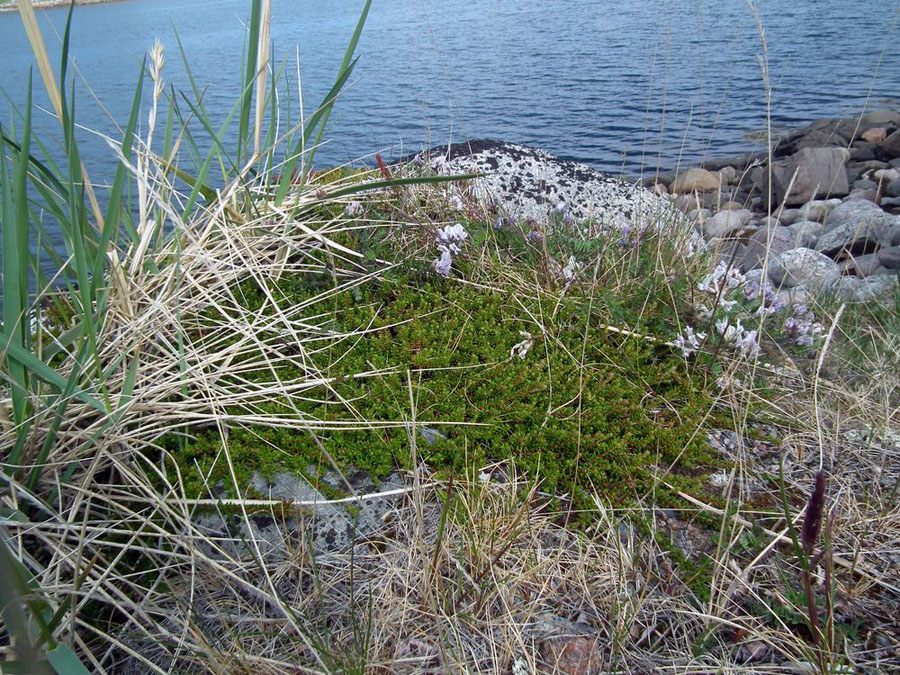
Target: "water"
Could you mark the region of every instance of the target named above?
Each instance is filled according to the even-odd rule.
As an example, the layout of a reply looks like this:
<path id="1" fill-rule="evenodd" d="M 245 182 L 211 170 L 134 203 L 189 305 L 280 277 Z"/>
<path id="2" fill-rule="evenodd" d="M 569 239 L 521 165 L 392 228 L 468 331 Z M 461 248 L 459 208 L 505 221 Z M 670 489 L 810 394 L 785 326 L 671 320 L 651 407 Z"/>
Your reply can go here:
<path id="1" fill-rule="evenodd" d="M 333 114 L 329 145 L 317 156 L 320 166 L 356 160 L 377 151 L 395 157 L 429 146 L 471 138 L 495 138 L 533 145 L 609 172 L 631 174 L 754 149 L 751 136 L 765 127 L 766 95 L 759 61 L 763 51 L 753 13 L 743 0 L 704 3 L 700 0 L 375 0 L 359 48 L 360 61 L 351 86 Z M 128 0 L 117 3 L 77 7 L 70 51 L 105 112 L 79 87 L 78 120 L 87 127 L 115 135 L 114 121 L 125 123 L 142 57 L 157 36 L 167 48 L 166 78 L 176 89 L 189 90 L 175 36 L 180 35 L 197 84 L 208 87 L 203 100 L 215 119 L 224 120 L 237 96 L 248 0 Z M 820 117 L 850 115 L 862 109 L 900 105 L 900 3 L 883 0 L 758 0 L 760 17 L 767 39 L 774 126 L 793 127 Z M 329 88 L 363 4 L 362 0 L 273 1 L 272 35 L 276 57 L 293 74 L 299 52 L 305 104 L 309 110 Z M 20 106 L 32 57 L 17 14 L 0 14 L 0 87 Z M 112 161 L 105 143 L 86 135 L 83 150 L 95 178 L 111 176 Z M 65 9 L 38 12 L 45 35 L 63 29 Z M 37 122 L 44 137 L 58 128 L 43 115 Z M 58 61 L 59 41 L 50 36 L 50 47 Z M 48 108 L 45 96 L 36 95 L 36 103 Z"/>

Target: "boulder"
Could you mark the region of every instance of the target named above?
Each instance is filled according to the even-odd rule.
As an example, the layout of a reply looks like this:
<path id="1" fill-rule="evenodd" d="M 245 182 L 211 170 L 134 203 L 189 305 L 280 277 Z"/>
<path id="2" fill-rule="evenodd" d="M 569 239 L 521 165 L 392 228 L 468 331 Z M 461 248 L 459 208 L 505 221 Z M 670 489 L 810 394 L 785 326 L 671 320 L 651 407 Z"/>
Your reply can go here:
<path id="1" fill-rule="evenodd" d="M 874 180 L 883 183 L 889 183 L 898 179 L 900 179 L 900 171 L 893 168 L 881 168 L 883 169 L 878 169 L 873 172 L 873 176 Z"/>
<path id="2" fill-rule="evenodd" d="M 852 274 L 862 277 L 866 277 L 878 274 L 886 270 L 881 263 L 877 254 L 866 254 L 856 257 L 852 257 L 845 261 L 841 267 L 842 271 L 847 274 Z"/>
<path id="3" fill-rule="evenodd" d="M 880 246 L 890 246 L 891 229 L 898 219 L 885 213 L 877 206 L 871 202 L 863 199 L 845 201 L 833 209 L 825 219 L 825 229 L 815 245 L 816 250 L 834 258 L 840 258 L 872 252 Z"/>
<path id="4" fill-rule="evenodd" d="M 813 200 L 803 205 L 799 210 L 798 219 L 810 221 L 823 222 L 829 213 L 837 206 L 841 203 L 841 199 L 836 199 L 818 200 Z"/>
<path id="5" fill-rule="evenodd" d="M 889 197 L 900 197 L 900 178 L 898 178 L 889 182 L 884 188 L 884 194 Z"/>
<path id="6" fill-rule="evenodd" d="M 889 135 L 881 145 L 882 152 L 890 159 L 900 158 L 900 128 Z"/>
<path id="7" fill-rule="evenodd" d="M 876 159 L 877 153 L 876 146 L 870 143 L 860 141 L 852 146 L 849 151 L 851 160 L 859 162 L 871 161 Z"/>
<path id="8" fill-rule="evenodd" d="M 878 200 L 878 193 L 876 189 L 872 188 L 861 188 L 857 189 L 853 189 L 850 194 L 845 197 L 843 201 L 860 200 L 865 200 L 877 204 Z"/>
<path id="9" fill-rule="evenodd" d="M 708 239 L 727 236 L 742 229 L 752 219 L 752 214 L 747 208 L 735 211 L 721 211 L 707 220 L 704 225 L 704 233 Z"/>
<path id="10" fill-rule="evenodd" d="M 773 162 L 772 169 L 774 206 L 783 203 L 790 205 L 804 204 L 819 195 L 828 196 L 844 196 L 850 191 L 844 166 L 850 157 L 846 148 L 835 147 L 831 148 L 816 147 L 802 149 L 789 157 Z M 763 195 L 768 195 L 768 172 L 763 171 L 760 189 Z"/>
<path id="11" fill-rule="evenodd" d="M 900 127 L 900 113 L 889 109 L 883 109 L 865 113 L 859 118 L 858 123 L 860 130 L 865 131 L 873 128 L 891 126 L 896 127 Z"/>
<path id="12" fill-rule="evenodd" d="M 742 256 L 737 261 L 742 272 L 758 269 L 768 259 L 770 266 L 772 261 L 781 254 L 799 247 L 809 247 L 814 241 L 814 237 L 810 237 L 807 233 L 790 228 L 781 226 L 759 228 L 748 240 Z"/>
<path id="13" fill-rule="evenodd" d="M 482 204 L 498 204 L 506 215 L 524 220 L 530 218 L 543 222 L 558 204 L 566 203 L 566 212 L 577 223 L 592 219 L 598 224 L 620 229 L 638 222 L 653 222 L 672 219 L 675 214 L 667 200 L 630 181 L 615 178 L 578 163 L 557 158 L 544 151 L 526 146 L 489 140 L 473 140 L 455 144 L 439 146 L 415 155 L 410 161 L 422 162 L 438 175 L 479 174 L 472 182 L 472 194 Z"/>
<path id="14" fill-rule="evenodd" d="M 737 170 L 732 166 L 728 165 L 723 167 L 717 172 L 721 179 L 723 185 L 727 185 L 735 181 L 737 174 Z"/>
<path id="15" fill-rule="evenodd" d="M 900 246 L 891 246 L 878 251 L 877 256 L 880 264 L 884 267 L 890 270 L 896 270 L 900 269 Z"/>
<path id="16" fill-rule="evenodd" d="M 719 211 L 736 211 L 744 209 L 744 204 L 734 201 L 726 201 L 719 206 Z"/>
<path id="17" fill-rule="evenodd" d="M 698 199 L 694 194 L 684 194 L 677 197 L 675 201 L 675 205 L 678 210 L 684 213 L 688 213 L 695 210 L 702 208 L 702 205 Z"/>
<path id="18" fill-rule="evenodd" d="M 840 277 L 831 288 L 841 300 L 851 303 L 865 303 L 875 301 L 887 307 L 892 306 L 894 295 L 898 289 L 898 275 L 878 275 L 866 278 L 851 276 Z"/>
<path id="19" fill-rule="evenodd" d="M 800 286 L 812 292 L 821 292 L 831 286 L 841 275 L 839 265 L 826 256 L 814 250 L 807 248 L 796 248 L 785 252 L 774 258 L 769 269 L 769 277 L 776 286 L 791 287 Z"/>
<path id="20" fill-rule="evenodd" d="M 881 143 L 887 138 L 887 130 L 883 127 L 875 127 L 864 132 L 859 136 L 866 142 L 871 143 L 876 145 Z"/>
<path id="21" fill-rule="evenodd" d="M 701 168 L 692 168 L 686 172 L 680 173 L 676 176 L 670 187 L 671 191 L 678 194 L 695 192 L 705 192 L 717 190 L 720 184 L 718 174 Z"/>

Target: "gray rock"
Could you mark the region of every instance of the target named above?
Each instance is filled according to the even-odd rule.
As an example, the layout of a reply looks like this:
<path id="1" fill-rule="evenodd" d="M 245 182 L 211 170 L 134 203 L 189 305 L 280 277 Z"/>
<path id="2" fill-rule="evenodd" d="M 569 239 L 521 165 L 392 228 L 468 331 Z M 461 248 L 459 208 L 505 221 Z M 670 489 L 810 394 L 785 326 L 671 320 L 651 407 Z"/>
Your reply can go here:
<path id="1" fill-rule="evenodd" d="M 878 183 L 872 180 L 863 178 L 858 180 L 854 181 L 851 187 L 854 190 L 864 190 L 873 189 L 877 188 Z"/>
<path id="2" fill-rule="evenodd" d="M 878 200 L 878 195 L 877 190 L 873 188 L 867 189 L 854 189 L 850 194 L 843 198 L 843 201 L 864 200 L 877 204 Z"/>
<path id="3" fill-rule="evenodd" d="M 789 157 L 773 162 L 772 169 L 775 204 L 785 203 L 789 205 L 803 204 L 813 199 L 818 195 L 827 196 L 843 196 L 850 191 L 844 166 L 849 158 L 849 152 L 843 147 L 808 147 L 800 150 Z M 760 185 L 760 190 L 763 195 L 768 194 L 768 172 L 763 172 L 763 179 Z"/>
<path id="4" fill-rule="evenodd" d="M 900 157 L 890 159 L 888 163 L 890 167 L 895 168 L 900 168 Z"/>
<path id="5" fill-rule="evenodd" d="M 900 245 L 881 249 L 877 254 L 877 257 L 881 265 L 890 270 L 900 269 Z"/>
<path id="6" fill-rule="evenodd" d="M 900 197 L 900 178 L 892 180 L 884 187 L 884 192 L 885 196 L 890 197 Z"/>
<path id="7" fill-rule="evenodd" d="M 792 229 L 803 223 L 788 227 L 778 226 L 758 229 L 748 240 L 743 255 L 739 262 L 741 271 L 745 272 L 761 267 L 768 257 L 770 267 L 773 260 L 783 253 L 801 247 L 810 247 L 815 238 L 802 229 Z M 812 223 L 820 228 L 820 224 Z"/>
<path id="8" fill-rule="evenodd" d="M 886 184 L 896 180 L 900 179 L 900 171 L 893 168 L 881 168 L 883 169 L 878 169 L 873 172 L 873 180 Z"/>
<path id="9" fill-rule="evenodd" d="M 842 202 L 838 198 L 824 200 L 813 200 L 803 205 L 799 210 L 799 214 L 798 219 L 801 219 L 810 221 L 823 222 L 829 213 Z"/>
<path id="10" fill-rule="evenodd" d="M 692 211 L 698 210 L 703 207 L 698 198 L 693 194 L 684 194 L 677 197 L 675 204 L 676 208 L 683 213 L 688 213 Z"/>
<path id="11" fill-rule="evenodd" d="M 772 227 L 779 226 L 782 224 L 777 217 L 773 216 L 766 216 L 759 220 L 759 227 Z"/>
<path id="12" fill-rule="evenodd" d="M 718 173 L 721 178 L 723 184 L 729 184 L 735 181 L 737 174 L 737 170 L 732 166 L 728 165 L 719 169 Z"/>
<path id="13" fill-rule="evenodd" d="M 861 141 L 854 144 L 850 149 L 850 158 L 855 161 L 861 161 L 874 160 L 876 157 L 876 147 L 874 144 Z"/>
<path id="14" fill-rule="evenodd" d="M 890 234 L 890 228 L 897 219 L 885 213 L 876 205 L 866 200 L 851 200 L 836 206 L 829 214 L 825 222 L 825 230 L 816 243 L 815 249 L 832 257 L 843 257 L 870 252 L 879 246 L 890 245 L 887 238 Z"/>
<path id="15" fill-rule="evenodd" d="M 881 145 L 882 151 L 889 159 L 900 158 L 900 128 L 889 135 Z"/>
<path id="16" fill-rule="evenodd" d="M 889 197 L 881 200 L 881 204 L 882 208 L 891 210 L 895 211 L 900 209 L 900 197 Z"/>
<path id="17" fill-rule="evenodd" d="M 732 211 L 736 211 L 744 209 L 744 204 L 734 201 L 726 201 L 719 206 L 719 211 L 725 211 L 727 210 Z"/>
<path id="18" fill-rule="evenodd" d="M 858 124 L 861 133 L 873 128 L 888 126 L 900 127 L 900 113 L 889 109 L 882 109 L 868 112 L 859 117 Z"/>
<path id="19" fill-rule="evenodd" d="M 842 264 L 841 269 L 844 274 L 853 274 L 857 276 L 864 277 L 871 276 L 877 274 L 884 269 L 877 254 L 867 254 L 856 257 L 851 257 Z"/>
<path id="20" fill-rule="evenodd" d="M 808 304 L 811 300 L 809 292 L 805 289 L 801 287 L 783 288 L 777 291 L 777 296 L 782 305 L 789 308 L 799 304 Z"/>
<path id="21" fill-rule="evenodd" d="M 717 190 L 720 184 L 719 175 L 705 169 L 698 168 L 694 168 L 678 174 L 670 186 L 671 191 L 675 193 L 707 192 Z"/>
<path id="22" fill-rule="evenodd" d="M 777 210 L 772 214 L 779 218 L 780 222 L 784 225 L 789 225 L 799 220 L 804 219 L 800 209 L 783 209 L 779 212 Z"/>
<path id="23" fill-rule="evenodd" d="M 723 237 L 740 230 L 752 219 L 752 214 L 749 210 L 743 209 L 736 211 L 722 211 L 708 219 L 704 225 L 704 233 L 708 239 Z"/>
<path id="24" fill-rule="evenodd" d="M 890 307 L 893 302 L 894 295 L 898 290 L 898 277 L 894 275 L 879 275 L 865 278 L 850 276 L 842 277 L 835 282 L 832 289 L 840 300 L 851 303 L 863 303 L 875 301 L 882 305 Z"/>
<path id="25" fill-rule="evenodd" d="M 799 221 L 787 227 L 791 231 L 798 243 L 798 247 L 813 248 L 819 236 L 824 229 L 824 225 L 819 222 L 809 220 L 805 221 Z"/>
<path id="26" fill-rule="evenodd" d="M 699 222 L 701 225 L 707 221 L 712 215 L 709 209 L 701 208 L 703 209 L 694 209 L 688 212 L 686 215 L 688 219 L 693 222 Z"/>
<path id="27" fill-rule="evenodd" d="M 789 288 L 799 286 L 813 292 L 820 292 L 831 286 L 841 276 L 839 265 L 826 256 L 814 250 L 806 248 L 797 248 L 784 252 L 773 260 L 769 270 L 769 276 L 775 285 Z"/>

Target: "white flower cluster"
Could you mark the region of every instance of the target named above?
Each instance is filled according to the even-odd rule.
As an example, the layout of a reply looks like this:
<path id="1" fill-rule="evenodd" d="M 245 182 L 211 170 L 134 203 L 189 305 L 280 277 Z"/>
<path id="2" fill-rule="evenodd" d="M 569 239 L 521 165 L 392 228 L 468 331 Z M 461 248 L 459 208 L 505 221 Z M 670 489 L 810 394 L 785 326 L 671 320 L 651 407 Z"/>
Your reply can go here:
<path id="1" fill-rule="evenodd" d="M 754 358 L 759 354 L 758 330 L 746 330 L 742 325 L 739 319 L 732 322 L 728 317 L 715 322 L 716 329 L 721 336 L 724 344 L 741 352 L 741 354 L 748 358 Z"/>
<path id="2" fill-rule="evenodd" d="M 691 326 L 686 326 L 684 333 L 677 336 L 673 342 L 674 345 L 682 351 L 683 356 L 687 357 L 699 349 L 701 345 L 707 336 L 705 332 L 697 332 L 696 334 Z"/>
<path id="3" fill-rule="evenodd" d="M 433 261 L 433 266 L 436 272 L 443 276 L 448 277 L 450 273 L 453 259 L 453 255 L 458 255 L 462 250 L 462 245 L 469 235 L 462 224 L 457 223 L 437 230 L 436 242 L 438 250 L 441 254 L 440 258 Z"/>
<path id="4" fill-rule="evenodd" d="M 363 207 L 361 203 L 357 201 L 352 201 L 346 205 L 345 210 L 345 214 L 349 217 L 354 218 L 362 215 L 363 211 Z"/>
<path id="5" fill-rule="evenodd" d="M 576 261 L 575 256 L 570 256 L 565 267 L 562 268 L 562 275 L 564 280 L 567 284 L 571 284 L 574 280 L 578 272 L 582 268 L 582 264 Z"/>
<path id="6" fill-rule="evenodd" d="M 731 311 L 736 304 L 736 301 L 726 299 L 725 295 L 730 291 L 744 284 L 746 279 L 737 268 L 732 267 L 720 261 L 715 270 L 701 281 L 698 286 L 699 290 L 719 299 L 720 306 L 727 312 Z"/>
<path id="7" fill-rule="evenodd" d="M 797 345 L 806 346 L 812 346 L 814 341 L 815 336 L 821 334 L 824 328 L 821 324 L 815 321 L 815 317 L 805 304 L 798 304 L 793 307 L 792 315 L 786 318 L 783 327 L 787 336 Z"/>

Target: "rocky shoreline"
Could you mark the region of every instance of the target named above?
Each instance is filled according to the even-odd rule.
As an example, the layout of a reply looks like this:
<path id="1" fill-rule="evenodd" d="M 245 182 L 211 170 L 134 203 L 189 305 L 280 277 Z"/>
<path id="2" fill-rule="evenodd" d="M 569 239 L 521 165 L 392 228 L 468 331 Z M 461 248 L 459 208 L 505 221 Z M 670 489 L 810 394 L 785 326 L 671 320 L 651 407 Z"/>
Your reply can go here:
<path id="1" fill-rule="evenodd" d="M 860 302 L 891 297 L 900 277 L 900 112 L 880 110 L 849 118 L 819 120 L 782 138 L 773 145 L 769 167 L 769 152 L 711 161 L 677 173 L 664 173 L 641 179 L 640 183 L 660 196 L 669 199 L 679 211 L 685 214 L 721 258 L 749 276 L 755 276 L 795 295 L 810 291 L 829 291 L 845 302 Z"/>

